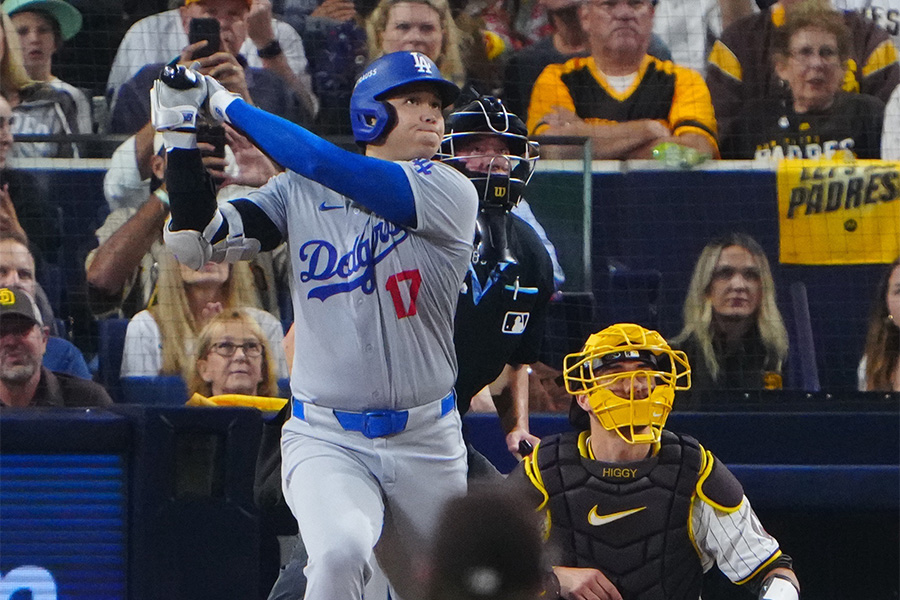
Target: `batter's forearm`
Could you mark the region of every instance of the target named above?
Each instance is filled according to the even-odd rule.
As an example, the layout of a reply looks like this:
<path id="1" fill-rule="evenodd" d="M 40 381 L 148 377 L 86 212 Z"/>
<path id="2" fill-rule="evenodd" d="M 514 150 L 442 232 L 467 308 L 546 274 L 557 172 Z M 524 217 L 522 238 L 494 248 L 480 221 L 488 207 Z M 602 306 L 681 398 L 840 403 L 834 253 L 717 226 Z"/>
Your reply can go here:
<path id="1" fill-rule="evenodd" d="M 166 183 L 170 201 L 171 221 L 168 228 L 172 231 L 188 230 L 203 231 L 214 217 L 217 209 L 215 188 L 203 165 L 200 152 L 196 149 L 171 148 L 167 153 Z"/>

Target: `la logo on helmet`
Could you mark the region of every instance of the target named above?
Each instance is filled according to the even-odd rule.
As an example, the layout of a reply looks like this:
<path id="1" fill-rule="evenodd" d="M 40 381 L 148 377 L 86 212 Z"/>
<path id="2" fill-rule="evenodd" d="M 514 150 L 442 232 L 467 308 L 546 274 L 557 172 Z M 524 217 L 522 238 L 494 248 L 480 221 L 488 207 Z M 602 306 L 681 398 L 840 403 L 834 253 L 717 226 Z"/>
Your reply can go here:
<path id="1" fill-rule="evenodd" d="M 420 53 L 412 53 L 414 60 L 414 65 L 418 72 L 432 74 L 432 64 L 428 57 Z"/>

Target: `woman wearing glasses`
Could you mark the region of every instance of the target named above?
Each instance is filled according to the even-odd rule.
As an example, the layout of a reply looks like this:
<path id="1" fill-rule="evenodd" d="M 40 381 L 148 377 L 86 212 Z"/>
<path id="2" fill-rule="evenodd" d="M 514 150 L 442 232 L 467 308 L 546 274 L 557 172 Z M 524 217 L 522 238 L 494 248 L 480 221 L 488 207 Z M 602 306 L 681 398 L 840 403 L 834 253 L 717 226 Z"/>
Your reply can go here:
<path id="1" fill-rule="evenodd" d="M 193 374 L 199 331 L 217 314 L 242 309 L 257 323 L 271 349 L 269 356 L 278 378 L 287 377 L 288 370 L 282 347 L 283 333 L 281 322 L 271 314 L 259 309 L 258 296 L 248 264 L 208 263 L 197 272 L 178 263 L 170 252 L 166 252 L 159 264 L 157 287 L 148 309 L 140 312 L 133 317 L 127 328 L 121 372 L 122 377 L 169 375 L 180 375 L 189 382 Z"/>
<path id="2" fill-rule="evenodd" d="M 786 92 L 779 97 L 763 99 L 747 104 L 738 117 L 734 129 L 720 144 L 723 158 L 747 159 L 836 158 L 846 155 L 869 159 L 880 159 L 882 122 L 884 117 L 884 103 L 873 96 L 842 91 L 841 86 L 845 79 L 851 43 L 850 34 L 842 16 L 834 11 L 815 8 L 799 8 L 790 13 L 784 26 L 775 30 L 772 46 L 775 73 L 783 83 Z"/>
<path id="3" fill-rule="evenodd" d="M 274 397 L 277 392 L 274 364 L 270 345 L 265 335 L 253 317 L 246 310 L 238 309 L 221 313 L 212 319 L 198 335 L 196 358 L 196 367 L 188 383 L 189 393 L 193 396 L 189 404 L 203 404 L 212 403 L 209 398 L 235 394 L 247 396 Z"/>

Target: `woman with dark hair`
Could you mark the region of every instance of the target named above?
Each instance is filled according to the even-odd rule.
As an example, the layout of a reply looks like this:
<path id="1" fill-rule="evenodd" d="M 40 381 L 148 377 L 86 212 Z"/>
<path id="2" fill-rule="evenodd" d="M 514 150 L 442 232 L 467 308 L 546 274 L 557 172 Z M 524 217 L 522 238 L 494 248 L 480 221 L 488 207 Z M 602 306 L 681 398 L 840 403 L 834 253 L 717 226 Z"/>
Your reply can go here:
<path id="1" fill-rule="evenodd" d="M 747 234 L 734 233 L 707 243 L 696 263 L 684 305 L 684 329 L 673 342 L 688 355 L 692 369 L 692 390 L 781 388 L 783 367 L 788 351 L 788 335 L 775 299 L 775 288 L 768 260 L 759 244 Z"/>
<path id="2" fill-rule="evenodd" d="M 744 159 L 829 158 L 846 152 L 863 159 L 879 159 L 881 152 L 881 134 L 885 103 L 873 96 L 841 91 L 851 51 L 850 32 L 841 13 L 813 6 L 792 10 L 784 25 L 773 32 L 772 51 L 775 72 L 787 91 L 782 97 L 761 99 L 747 105 L 738 116 L 730 135 L 724 135 L 720 146 L 723 158 Z"/>
<path id="3" fill-rule="evenodd" d="M 900 335 L 900 258 L 897 258 L 885 273 L 878 287 L 870 318 L 864 355 L 860 363 L 858 373 L 858 386 L 861 391 L 900 391 Z"/>

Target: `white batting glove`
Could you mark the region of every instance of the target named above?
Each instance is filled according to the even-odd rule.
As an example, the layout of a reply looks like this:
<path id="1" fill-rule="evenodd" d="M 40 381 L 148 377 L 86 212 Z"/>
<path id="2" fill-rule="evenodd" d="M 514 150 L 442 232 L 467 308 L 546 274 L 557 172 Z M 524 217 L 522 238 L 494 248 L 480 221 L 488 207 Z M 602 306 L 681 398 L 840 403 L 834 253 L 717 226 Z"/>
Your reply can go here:
<path id="1" fill-rule="evenodd" d="M 161 132 L 167 148 L 196 148 L 197 115 L 207 96 L 207 88 L 202 76 L 194 69 L 171 63 L 165 66 L 159 78 L 155 80 L 151 93 L 151 122 L 155 129 Z"/>
<path id="2" fill-rule="evenodd" d="M 214 78 L 206 74 L 205 76 L 208 98 L 209 112 L 215 119 L 221 122 L 230 122 L 227 116 L 226 109 L 233 101 L 241 97 L 240 95 L 229 91 Z"/>

